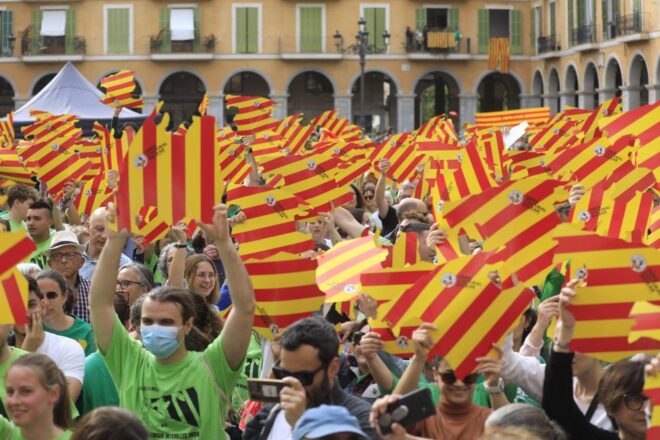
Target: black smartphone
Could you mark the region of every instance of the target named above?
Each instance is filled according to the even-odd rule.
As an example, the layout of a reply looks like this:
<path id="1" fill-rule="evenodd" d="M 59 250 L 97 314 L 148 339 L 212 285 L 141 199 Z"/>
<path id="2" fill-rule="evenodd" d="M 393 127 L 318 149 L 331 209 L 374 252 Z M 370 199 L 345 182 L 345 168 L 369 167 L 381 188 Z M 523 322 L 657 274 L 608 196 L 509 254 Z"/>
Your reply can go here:
<path id="1" fill-rule="evenodd" d="M 248 378 L 247 381 L 248 392 L 251 400 L 268 403 L 279 403 L 279 396 L 280 392 L 286 385 L 283 380 L 273 379 L 256 379 Z"/>
<path id="2" fill-rule="evenodd" d="M 364 335 L 364 332 L 359 331 L 354 333 L 353 334 L 351 339 L 354 345 L 360 345 L 361 340 Z"/>
<path id="3" fill-rule="evenodd" d="M 392 432 L 391 427 L 393 423 L 397 423 L 409 430 L 415 423 L 428 417 L 436 414 L 436 408 L 432 399 L 430 390 L 427 386 L 404 395 L 396 402 L 388 406 L 387 411 L 379 416 L 378 421 L 380 429 L 383 434 L 388 434 Z"/>

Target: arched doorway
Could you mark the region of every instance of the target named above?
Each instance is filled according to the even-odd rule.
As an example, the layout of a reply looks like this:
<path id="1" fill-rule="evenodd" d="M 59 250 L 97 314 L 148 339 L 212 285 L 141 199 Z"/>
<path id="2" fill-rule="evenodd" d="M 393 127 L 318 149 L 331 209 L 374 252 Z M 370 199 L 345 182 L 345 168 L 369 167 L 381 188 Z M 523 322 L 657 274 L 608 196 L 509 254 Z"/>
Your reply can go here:
<path id="1" fill-rule="evenodd" d="M 270 88 L 267 81 L 260 75 L 254 72 L 244 71 L 232 75 L 226 83 L 223 90 L 224 95 L 234 95 L 255 96 L 268 98 L 270 93 Z"/>
<path id="2" fill-rule="evenodd" d="M 447 73 L 443 72 L 431 72 L 420 79 L 415 86 L 415 127 L 418 127 L 432 117 L 441 114 L 448 114 L 453 111 L 458 114 L 459 110 L 459 99 L 460 89 L 458 84 L 454 77 Z M 460 126 L 457 118 L 452 117 L 455 126 Z"/>
<path id="3" fill-rule="evenodd" d="M 546 106 L 549 107 L 552 113 L 556 113 L 560 111 L 560 98 L 559 94 L 560 90 L 560 82 L 558 73 L 556 68 L 551 68 L 548 81 L 548 90 L 546 100 Z"/>
<path id="4" fill-rule="evenodd" d="M 295 76 L 289 84 L 287 92 L 289 96 L 288 105 L 288 114 L 304 113 L 305 118 L 311 118 L 326 111 L 334 108 L 334 88 L 330 80 L 325 75 L 315 71 L 305 71 Z"/>
<path id="5" fill-rule="evenodd" d="M 534 74 L 532 84 L 532 98 L 531 96 L 532 101 L 531 106 L 534 107 L 541 107 L 543 104 L 543 97 L 544 89 L 543 80 L 541 72 L 537 70 Z"/>
<path id="6" fill-rule="evenodd" d="M 142 96 L 142 89 L 140 84 L 136 79 L 135 82 L 135 87 L 131 95 L 134 98 L 138 98 Z M 138 113 L 142 113 L 143 109 L 144 108 L 131 108 L 131 110 Z M 105 93 L 104 89 L 102 87 L 101 89 L 100 81 L 96 86 L 98 90 L 99 90 L 103 93 Z M 118 71 L 116 72 L 111 72 L 104 76 L 106 76 L 106 77 L 110 75 L 116 74 Z"/>
<path id="7" fill-rule="evenodd" d="M 569 65 L 569 66 L 566 72 L 564 92 L 565 94 L 565 105 L 574 107 L 578 107 L 577 90 L 579 90 L 577 73 L 573 65 Z"/>
<path id="8" fill-rule="evenodd" d="M 45 75 L 38 80 L 35 84 L 32 91 L 32 95 L 34 96 L 38 94 L 43 88 L 45 88 L 56 75 L 56 73 L 52 73 Z"/>
<path id="9" fill-rule="evenodd" d="M 605 98 L 608 99 L 621 96 L 622 76 L 621 69 L 618 62 L 614 57 L 608 63 L 605 72 L 605 79 L 604 83 L 606 92 Z"/>
<path id="10" fill-rule="evenodd" d="M 0 116 L 4 116 L 11 112 L 15 109 L 14 96 L 14 90 L 10 83 L 4 78 L 0 76 Z"/>
<path id="11" fill-rule="evenodd" d="M 644 58 L 640 53 L 633 58 L 630 67 L 628 81 L 631 88 L 628 98 L 628 108 L 633 109 L 649 103 L 648 91 L 647 87 L 649 83 L 648 69 Z"/>
<path id="12" fill-rule="evenodd" d="M 599 85 L 598 75 L 596 67 L 593 63 L 589 63 L 585 70 L 583 92 L 583 99 L 584 101 L 582 107 L 586 109 L 593 109 L 597 107 L 600 102 L 598 93 Z"/>
<path id="13" fill-rule="evenodd" d="M 170 127 L 176 128 L 184 121 L 191 121 L 193 116 L 196 112 L 206 90 L 204 84 L 196 75 L 186 72 L 177 72 L 170 75 L 164 80 L 159 89 L 160 100 L 165 101 L 161 111 L 170 115 Z"/>
<path id="14" fill-rule="evenodd" d="M 360 76 L 355 80 L 352 87 L 352 101 L 351 105 L 354 123 L 364 126 L 367 131 L 386 131 L 389 127 L 397 128 L 397 109 L 396 96 L 398 92 L 396 85 L 393 79 L 385 73 L 372 71 L 365 73 L 364 115 L 361 114 L 360 95 Z M 365 119 L 360 119 L 363 115 Z"/>
<path id="15" fill-rule="evenodd" d="M 478 99 L 478 112 L 484 112 L 520 109 L 520 97 L 521 89 L 517 80 L 511 74 L 503 74 L 499 72 L 494 72 L 485 76 L 480 82 L 477 89 Z"/>

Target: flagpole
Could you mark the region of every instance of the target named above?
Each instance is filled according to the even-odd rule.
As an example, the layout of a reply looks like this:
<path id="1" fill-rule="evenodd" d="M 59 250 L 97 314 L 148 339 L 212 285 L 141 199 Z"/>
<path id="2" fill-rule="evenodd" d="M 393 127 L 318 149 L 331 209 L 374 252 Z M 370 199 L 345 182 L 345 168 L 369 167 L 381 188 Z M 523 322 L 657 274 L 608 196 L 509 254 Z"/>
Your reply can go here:
<path id="1" fill-rule="evenodd" d="M 366 52 L 366 47 L 368 40 L 368 33 L 365 28 L 366 24 L 365 18 L 361 17 L 358 22 L 359 27 L 357 36 L 358 42 L 360 70 L 360 119 L 359 124 L 364 130 L 365 126 L 365 115 L 364 111 L 365 91 L 365 86 L 364 82 L 365 78 Z"/>

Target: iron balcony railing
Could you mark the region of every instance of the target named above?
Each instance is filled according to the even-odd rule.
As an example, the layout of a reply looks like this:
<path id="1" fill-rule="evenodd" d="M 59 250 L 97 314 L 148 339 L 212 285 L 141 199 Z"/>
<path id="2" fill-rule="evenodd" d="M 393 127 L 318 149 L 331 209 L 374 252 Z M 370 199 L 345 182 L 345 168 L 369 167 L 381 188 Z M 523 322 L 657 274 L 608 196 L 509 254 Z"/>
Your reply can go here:
<path id="1" fill-rule="evenodd" d="M 573 40 L 573 44 L 576 45 L 594 43 L 595 41 L 595 25 L 593 24 L 583 26 L 579 27 L 572 30 Z"/>
<path id="2" fill-rule="evenodd" d="M 552 52 L 560 50 L 559 44 L 555 35 L 549 36 L 542 36 L 537 38 L 537 48 L 539 54 L 543 53 Z"/>

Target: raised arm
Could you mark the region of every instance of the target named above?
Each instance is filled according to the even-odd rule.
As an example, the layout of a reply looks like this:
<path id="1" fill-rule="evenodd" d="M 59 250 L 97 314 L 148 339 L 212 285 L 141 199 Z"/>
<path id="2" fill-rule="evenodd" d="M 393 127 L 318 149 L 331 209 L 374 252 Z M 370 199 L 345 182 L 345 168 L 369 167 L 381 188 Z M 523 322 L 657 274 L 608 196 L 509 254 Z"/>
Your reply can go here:
<path id="1" fill-rule="evenodd" d="M 91 283 L 89 298 L 90 299 L 91 321 L 95 336 L 98 349 L 105 355 L 110 347 L 114 327 L 115 315 L 114 301 L 116 284 L 120 259 L 128 234 L 125 229 L 119 232 L 112 230 L 117 228 L 116 221 L 116 211 L 114 204 L 110 203 L 107 208 L 106 227 L 107 240 L 101 252 Z"/>
<path id="2" fill-rule="evenodd" d="M 386 172 L 390 167 L 391 165 L 388 159 L 380 159 L 378 166 L 380 171 L 380 175 L 375 189 L 375 199 L 378 209 L 379 217 L 382 219 L 386 217 L 388 211 L 389 205 L 385 197 L 385 193 L 387 180 Z"/>
<path id="3" fill-rule="evenodd" d="M 420 326 L 413 334 L 413 338 L 415 354 L 412 358 L 410 363 L 404 372 L 394 390 L 394 394 L 405 394 L 418 388 L 420 378 L 423 372 L 427 357 L 430 350 L 434 346 L 431 336 L 431 332 L 437 328 L 432 324 L 426 323 Z"/>
<path id="4" fill-rule="evenodd" d="M 378 333 L 370 332 L 363 335 L 360 344 L 361 352 L 365 357 L 369 369 L 374 380 L 379 387 L 384 390 L 392 390 L 394 387 L 394 376 L 385 363 L 379 356 L 378 353 L 382 350 L 384 345 Z"/>
<path id="5" fill-rule="evenodd" d="M 254 292 L 248 273 L 233 244 L 230 236 L 227 209 L 225 205 L 218 205 L 215 209 L 213 224 L 202 224 L 208 243 L 214 243 L 218 250 L 226 275 L 226 281 L 228 285 L 232 303 L 232 310 L 222 331 L 222 343 L 225 356 L 230 367 L 235 370 L 241 366 L 250 341 L 256 304 Z"/>
<path id="6" fill-rule="evenodd" d="M 181 222 L 174 226 L 173 226 L 169 234 L 175 246 L 173 258 L 168 274 L 169 286 L 177 288 L 184 288 L 184 282 L 185 262 L 187 255 L 187 247 L 186 227 L 185 223 Z"/>
<path id="7" fill-rule="evenodd" d="M 538 316 L 537 321 L 520 348 L 519 353 L 524 356 L 539 357 L 543 344 L 543 338 L 547 328 L 552 318 L 558 316 L 559 308 L 559 296 L 554 296 L 544 301 L 539 305 L 537 313 Z"/>

